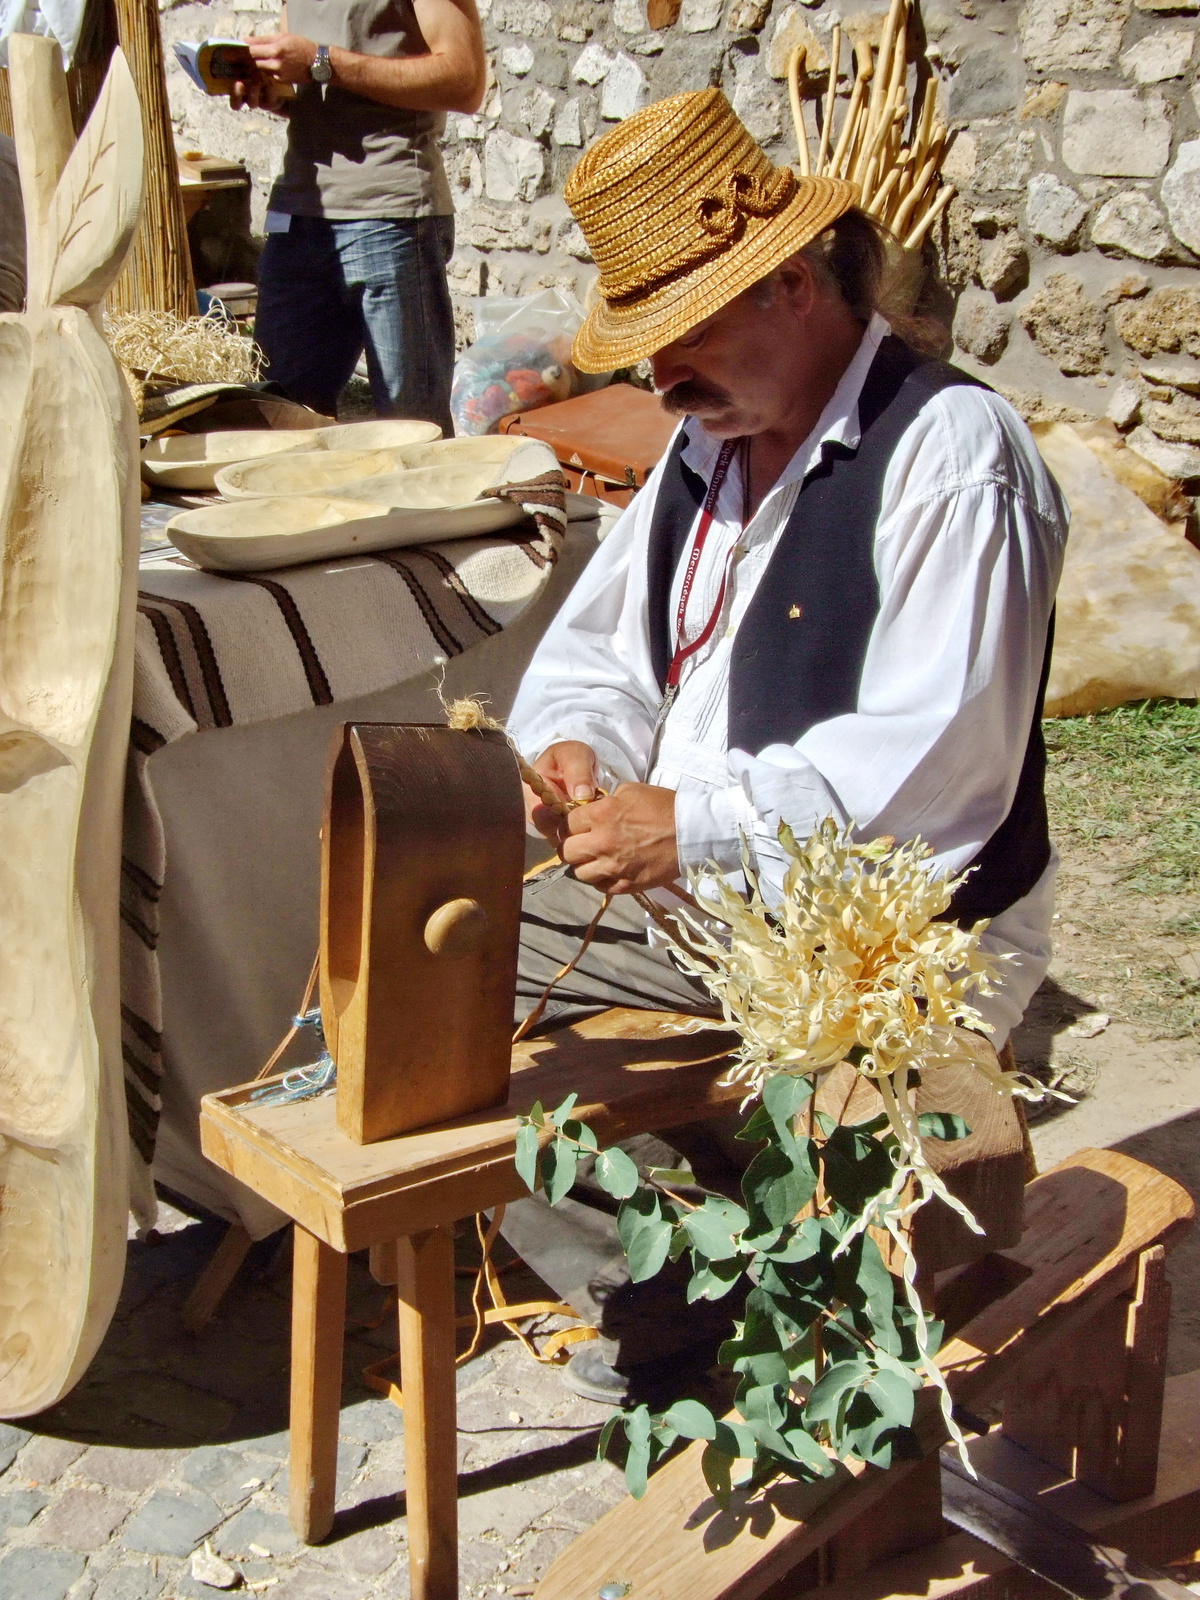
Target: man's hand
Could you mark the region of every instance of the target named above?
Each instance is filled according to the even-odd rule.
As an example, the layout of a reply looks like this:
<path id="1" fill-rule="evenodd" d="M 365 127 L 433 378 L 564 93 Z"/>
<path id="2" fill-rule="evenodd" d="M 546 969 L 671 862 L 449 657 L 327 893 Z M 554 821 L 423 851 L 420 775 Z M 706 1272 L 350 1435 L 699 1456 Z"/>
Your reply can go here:
<path id="1" fill-rule="evenodd" d="M 244 106 L 253 109 L 261 109 L 278 114 L 294 99 L 294 93 L 292 87 L 272 79 L 258 77 L 245 82 L 236 82 L 230 87 L 229 96 L 231 108 L 236 111 Z"/>
<path id="2" fill-rule="evenodd" d="M 316 56 L 317 47 L 316 42 L 287 32 L 245 40 L 256 65 L 263 75 L 285 83 L 300 84 L 310 82 L 311 68 Z"/>
<path id="3" fill-rule="evenodd" d="M 537 772 L 544 778 L 566 799 L 585 801 L 593 799 L 597 791 L 597 765 L 595 755 L 589 746 L 581 741 L 561 741 L 549 747 L 533 764 Z M 527 786 L 523 786 L 527 820 L 539 832 L 558 847 L 566 833 L 565 820 L 545 806 Z"/>
<path id="4" fill-rule="evenodd" d="M 675 881 L 680 875 L 674 817 L 674 790 L 643 784 L 623 783 L 613 795 L 573 810 L 566 819 L 566 834 L 559 850 L 563 860 L 574 868 L 578 879 L 608 893 L 619 894 L 647 890 Z"/>

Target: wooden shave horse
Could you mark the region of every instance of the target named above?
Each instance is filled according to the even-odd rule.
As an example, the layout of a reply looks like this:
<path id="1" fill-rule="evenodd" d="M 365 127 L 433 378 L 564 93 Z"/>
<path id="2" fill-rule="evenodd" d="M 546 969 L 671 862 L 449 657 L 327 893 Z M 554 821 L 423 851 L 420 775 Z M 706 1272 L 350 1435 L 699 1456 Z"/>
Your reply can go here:
<path id="1" fill-rule="evenodd" d="M 365 1248 L 395 1264 L 404 1412 L 410 1581 L 413 1600 L 451 1600 L 458 1594 L 453 1231 L 456 1222 L 527 1193 L 514 1164 L 517 1115 L 577 1091 L 577 1112 L 603 1143 L 736 1112 L 743 1091 L 725 1081 L 734 1036 L 677 1014 L 618 1009 L 509 1049 L 501 1032 L 511 1028 L 522 844 L 515 763 L 500 739 L 476 732 L 363 726 L 338 734 L 328 769 L 322 932 L 322 1003 L 340 1074 L 336 1096 L 267 1103 L 252 1084 L 207 1097 L 202 1106 L 202 1145 L 209 1158 L 295 1219 L 289 1512 L 298 1536 L 313 1543 L 332 1531 L 348 1252 Z M 1162 1325 L 1164 1285 L 1154 1249 L 1173 1241 L 1192 1215 L 1187 1194 L 1159 1174 L 1110 1152 L 1084 1152 L 1024 1190 L 1022 1135 L 1011 1105 L 990 1093 L 967 1057 L 969 1039 L 960 1059 L 923 1074 L 919 1109 L 957 1111 L 974 1131 L 969 1139 L 925 1147 L 950 1188 L 975 1212 L 985 1235 L 964 1230 L 947 1208 L 928 1207 L 915 1242 L 921 1270 L 954 1334 L 939 1357 L 957 1403 L 974 1414 L 1036 1382 L 1057 1406 L 1041 1405 L 1037 1425 L 1014 1408 L 1008 1432 L 1039 1451 L 1067 1456 L 1082 1481 L 1145 1497 L 1157 1454 L 1163 1368 L 1146 1355 L 1151 1329 Z M 932 1390 L 919 1411 L 925 1457 L 882 1471 L 853 1465 L 812 1486 L 780 1481 L 719 1513 L 704 1483 L 695 1446 L 658 1471 L 644 1500 L 624 1502 L 565 1550 L 538 1587 L 539 1600 L 584 1600 L 608 1585 L 635 1600 L 746 1600 L 797 1593 L 816 1582 L 869 1582 L 874 1565 L 905 1551 L 945 1544 L 938 1450 L 946 1434 Z M 1097 1422 L 1096 1374 L 1053 1375 L 1062 1340 L 1092 1338 L 1101 1326 L 1114 1360 Z M 861 1115 L 861 1093 L 847 1077 L 821 1089 Z"/>

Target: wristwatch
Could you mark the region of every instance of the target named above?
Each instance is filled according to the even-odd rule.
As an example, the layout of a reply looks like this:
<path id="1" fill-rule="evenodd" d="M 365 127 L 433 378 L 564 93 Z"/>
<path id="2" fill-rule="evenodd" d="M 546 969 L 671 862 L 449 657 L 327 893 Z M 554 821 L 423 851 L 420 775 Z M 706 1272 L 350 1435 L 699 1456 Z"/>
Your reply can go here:
<path id="1" fill-rule="evenodd" d="M 323 43 L 316 46 L 316 54 L 310 70 L 310 76 L 312 80 L 323 88 L 333 80 L 333 70 L 329 55 L 329 47 Z"/>

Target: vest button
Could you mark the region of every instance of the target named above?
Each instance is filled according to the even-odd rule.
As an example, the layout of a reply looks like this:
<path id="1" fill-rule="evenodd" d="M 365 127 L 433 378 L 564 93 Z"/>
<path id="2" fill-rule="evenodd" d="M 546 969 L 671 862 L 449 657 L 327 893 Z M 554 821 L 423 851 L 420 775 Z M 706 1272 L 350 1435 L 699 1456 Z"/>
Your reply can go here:
<path id="1" fill-rule="evenodd" d="M 788 613 L 789 620 L 799 620 L 802 616 L 802 608 L 797 604 L 793 603 L 790 607 Z"/>

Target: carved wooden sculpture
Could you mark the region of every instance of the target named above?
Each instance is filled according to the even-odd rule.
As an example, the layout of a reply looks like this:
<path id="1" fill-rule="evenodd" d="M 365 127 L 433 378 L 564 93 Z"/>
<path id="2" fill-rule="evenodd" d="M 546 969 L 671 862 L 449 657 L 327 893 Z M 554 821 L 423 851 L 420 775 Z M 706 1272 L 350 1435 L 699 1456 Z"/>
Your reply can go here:
<path id="1" fill-rule="evenodd" d="M 142 188 L 142 134 L 138 102 L 123 54 L 116 52 L 94 111 L 75 145 L 58 45 L 50 39 L 14 35 L 9 44 L 15 131 L 27 222 L 28 309 L 0 317 L 0 1192 L 0 1416 L 29 1415 L 55 1402 L 82 1375 L 107 1327 L 123 1278 L 128 1191 L 119 1012 L 118 890 L 122 790 L 132 690 L 132 634 L 139 531 L 136 425 L 129 393 L 92 318 L 120 270 L 137 228 Z"/>
<path id="2" fill-rule="evenodd" d="M 340 729 L 330 747 L 323 832 L 320 991 L 325 1037 L 338 1069 L 337 1122 L 341 1131 L 360 1145 L 504 1103 L 508 1092 L 525 833 L 520 783 L 515 759 L 502 734 L 422 725 L 357 724 Z"/>

